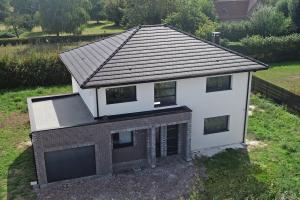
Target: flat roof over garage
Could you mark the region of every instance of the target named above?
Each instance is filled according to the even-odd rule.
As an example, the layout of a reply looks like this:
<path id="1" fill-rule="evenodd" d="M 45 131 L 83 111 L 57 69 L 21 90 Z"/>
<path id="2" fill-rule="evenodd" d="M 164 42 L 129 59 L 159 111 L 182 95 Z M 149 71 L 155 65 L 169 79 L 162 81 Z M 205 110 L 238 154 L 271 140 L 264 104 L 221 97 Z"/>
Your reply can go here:
<path id="1" fill-rule="evenodd" d="M 70 94 L 66 95 L 50 96 L 45 97 L 29 98 L 28 101 L 28 105 L 31 128 L 31 131 L 36 131 L 67 127 L 74 126 L 80 124 L 90 123 L 95 121 L 92 115 L 87 107 L 81 98 L 79 94 Z"/>

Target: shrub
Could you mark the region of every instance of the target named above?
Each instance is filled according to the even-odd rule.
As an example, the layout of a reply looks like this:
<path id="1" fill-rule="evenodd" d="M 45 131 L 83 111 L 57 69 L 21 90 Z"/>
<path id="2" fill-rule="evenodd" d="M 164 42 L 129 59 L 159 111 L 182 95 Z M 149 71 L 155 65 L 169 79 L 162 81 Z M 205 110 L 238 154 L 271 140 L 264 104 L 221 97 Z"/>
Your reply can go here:
<path id="1" fill-rule="evenodd" d="M 247 21 L 243 21 L 239 22 L 232 22 L 220 23 L 217 29 L 221 32 L 222 36 L 223 37 L 232 41 L 237 41 L 243 38 L 248 36 L 250 33 L 250 23 Z"/>
<path id="2" fill-rule="evenodd" d="M 299 59 L 300 55 L 300 34 L 293 34 L 279 37 L 273 36 L 264 38 L 260 36 L 254 36 L 245 38 L 240 41 L 242 42 L 227 43 L 227 47 L 260 60 L 267 62 L 275 62 Z"/>
<path id="3" fill-rule="evenodd" d="M 70 83 L 70 75 L 65 67 L 56 54 L 33 54 L 24 58 L 17 59 L 11 56 L 5 56 L 0 58 L 0 89 L 14 88 L 18 87 L 35 86 L 45 86 L 52 85 L 65 84 Z"/>
<path id="4" fill-rule="evenodd" d="M 217 27 L 217 23 L 214 22 L 208 19 L 204 22 L 205 23 L 199 25 L 198 30 L 196 32 L 196 36 L 198 36 L 199 37 L 207 40 L 211 40 L 212 32 L 214 32 L 215 31 Z"/>

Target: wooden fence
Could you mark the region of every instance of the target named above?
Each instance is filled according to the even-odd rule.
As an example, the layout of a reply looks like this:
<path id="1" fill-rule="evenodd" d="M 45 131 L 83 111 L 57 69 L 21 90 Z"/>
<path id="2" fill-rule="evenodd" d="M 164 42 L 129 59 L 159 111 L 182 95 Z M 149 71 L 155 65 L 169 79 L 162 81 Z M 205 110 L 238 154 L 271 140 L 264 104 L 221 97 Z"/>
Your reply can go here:
<path id="1" fill-rule="evenodd" d="M 300 96 L 293 93 L 271 83 L 259 78 L 253 75 L 252 80 L 252 92 L 257 93 L 259 93 L 273 100 L 277 103 L 286 105 L 288 108 L 300 114 Z"/>

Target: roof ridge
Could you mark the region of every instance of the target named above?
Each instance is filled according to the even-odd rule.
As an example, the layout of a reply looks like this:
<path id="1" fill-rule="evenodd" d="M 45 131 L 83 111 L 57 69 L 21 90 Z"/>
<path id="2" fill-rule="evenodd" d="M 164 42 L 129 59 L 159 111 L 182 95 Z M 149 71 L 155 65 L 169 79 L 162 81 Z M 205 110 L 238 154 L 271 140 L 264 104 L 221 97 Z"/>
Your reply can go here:
<path id="1" fill-rule="evenodd" d="M 181 33 L 191 37 L 195 39 L 199 40 L 203 42 L 214 46 L 229 52 L 245 58 L 254 62 L 258 64 L 262 65 L 266 67 L 269 67 L 269 65 L 267 65 L 267 64 L 255 59 L 238 52 L 235 51 L 222 46 L 207 40 L 203 39 L 200 38 L 196 36 L 191 34 L 191 33 L 186 32 L 176 28 L 176 27 L 173 26 L 168 24 L 165 24 L 165 26 L 170 28 Z"/>
<path id="2" fill-rule="evenodd" d="M 97 42 L 113 37 L 127 32 L 137 27 L 132 27 L 132 28 L 122 31 L 118 33 L 114 33 L 108 36 L 104 37 L 99 36 L 101 37 L 100 38 L 87 43 L 76 47 L 74 48 L 69 49 L 61 52 L 58 54 L 62 54 L 76 49 L 87 46 L 88 45 L 92 44 L 96 42 Z"/>
<path id="3" fill-rule="evenodd" d="M 85 86 L 88 81 L 97 73 L 101 70 L 106 63 L 110 61 L 115 54 L 118 53 L 121 48 L 138 32 L 139 29 L 140 31 L 141 26 L 138 26 L 131 29 L 135 29 L 134 28 L 137 30 L 134 30 L 132 34 L 115 50 L 99 67 L 79 86 L 81 87 Z"/>

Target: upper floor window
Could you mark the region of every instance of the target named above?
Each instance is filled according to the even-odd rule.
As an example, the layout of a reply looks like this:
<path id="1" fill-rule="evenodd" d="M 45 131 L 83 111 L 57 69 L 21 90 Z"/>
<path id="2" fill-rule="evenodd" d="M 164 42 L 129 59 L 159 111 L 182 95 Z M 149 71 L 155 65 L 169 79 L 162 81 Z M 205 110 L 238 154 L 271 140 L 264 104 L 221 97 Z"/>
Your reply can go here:
<path id="1" fill-rule="evenodd" d="M 127 131 L 123 132 L 117 133 L 112 134 L 113 148 L 115 148 L 113 149 L 126 147 L 133 146 L 133 131 Z"/>
<path id="2" fill-rule="evenodd" d="M 155 102 L 154 105 L 155 107 L 168 106 L 177 104 L 176 103 L 176 82 L 174 81 L 170 82 L 155 83 L 154 88 L 154 96 L 155 94 L 154 101 Z"/>
<path id="3" fill-rule="evenodd" d="M 127 102 L 135 101 L 137 100 L 136 95 L 136 86 L 126 86 L 128 87 L 124 87 L 110 88 L 106 89 L 106 100 L 107 104 L 111 104 Z"/>
<path id="4" fill-rule="evenodd" d="M 211 77 L 207 78 L 206 88 L 206 92 L 210 92 L 226 90 L 230 90 L 231 88 L 231 75 L 229 75 L 225 76 Z"/>
<path id="5" fill-rule="evenodd" d="M 229 115 L 225 115 L 227 116 L 221 116 L 209 118 L 205 118 L 204 121 L 204 132 L 205 136 L 207 134 L 217 133 L 220 132 L 224 132 L 229 130 Z"/>

